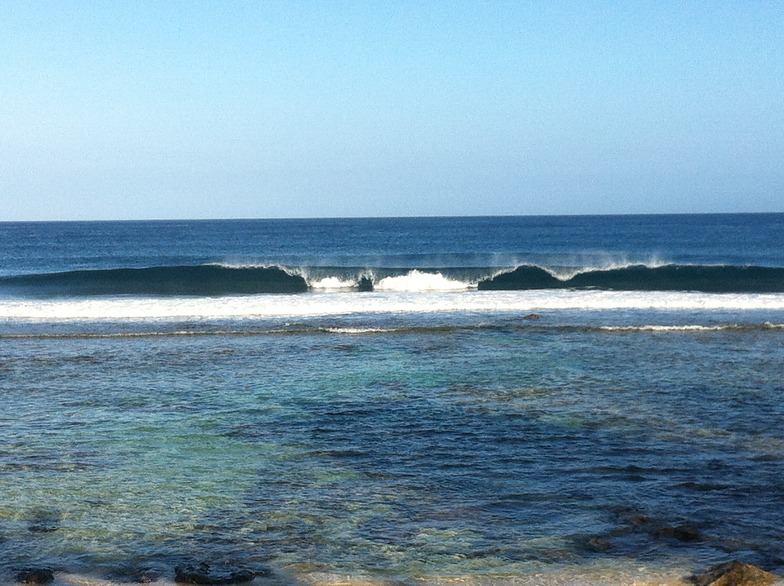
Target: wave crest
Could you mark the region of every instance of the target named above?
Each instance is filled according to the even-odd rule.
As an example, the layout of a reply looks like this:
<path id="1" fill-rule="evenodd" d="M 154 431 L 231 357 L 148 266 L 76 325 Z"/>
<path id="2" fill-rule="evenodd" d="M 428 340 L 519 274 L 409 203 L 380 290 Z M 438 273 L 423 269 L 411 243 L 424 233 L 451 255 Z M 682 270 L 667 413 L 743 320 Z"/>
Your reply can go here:
<path id="1" fill-rule="evenodd" d="M 437 292 L 483 290 L 544 290 L 563 289 L 648 292 L 655 291 L 689 291 L 709 293 L 784 293 L 784 267 L 717 265 L 616 265 L 605 268 L 567 270 L 546 268 L 535 265 L 522 265 L 503 271 L 493 267 L 424 269 L 398 268 L 327 267 L 235 266 L 209 265 L 98 269 L 0 277 L 0 291 L 14 296 L 31 297 L 78 297 L 124 295 L 141 296 L 214 296 L 268 293 L 294 293 L 326 291 L 362 292 L 369 291 L 404 292 Z"/>
<path id="2" fill-rule="evenodd" d="M 308 291 L 308 286 L 304 278 L 279 267 L 260 267 L 234 268 L 218 265 L 199 265 L 195 266 L 168 266 L 141 268 L 124 268 L 74 271 L 7 277 L 0 279 L 1 286 L 14 292 L 37 296 L 153 295 L 158 296 L 209 296 L 233 294 L 278 293 L 294 293 Z"/>
<path id="3" fill-rule="evenodd" d="M 784 268 L 753 266 L 711 265 L 636 265 L 579 271 L 567 278 L 560 278 L 548 270 L 537 266 L 523 265 L 480 281 L 477 286 L 481 290 L 515 290 L 571 288 L 628 291 L 695 291 L 711 293 L 765 293 L 784 292 Z"/>

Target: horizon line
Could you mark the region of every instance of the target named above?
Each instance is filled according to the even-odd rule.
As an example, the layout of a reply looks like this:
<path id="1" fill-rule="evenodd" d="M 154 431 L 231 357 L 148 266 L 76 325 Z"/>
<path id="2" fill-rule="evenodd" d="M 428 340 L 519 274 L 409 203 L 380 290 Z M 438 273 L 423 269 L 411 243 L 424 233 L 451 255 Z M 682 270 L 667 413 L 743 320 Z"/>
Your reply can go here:
<path id="1" fill-rule="evenodd" d="M 130 223 L 153 222 L 220 222 L 263 221 L 308 221 L 331 220 L 396 220 L 478 218 L 524 218 L 589 217 L 641 217 L 664 216 L 730 216 L 753 215 L 783 215 L 784 211 L 746 211 L 742 212 L 672 212 L 608 213 L 514 214 L 467 214 L 445 215 L 438 214 L 416 215 L 343 216 L 339 215 L 331 216 L 290 216 L 246 217 L 179 218 L 175 217 L 146 218 L 102 219 L 38 219 L 16 220 L 0 220 L 0 224 L 47 223 L 117 223 L 126 222 Z"/>

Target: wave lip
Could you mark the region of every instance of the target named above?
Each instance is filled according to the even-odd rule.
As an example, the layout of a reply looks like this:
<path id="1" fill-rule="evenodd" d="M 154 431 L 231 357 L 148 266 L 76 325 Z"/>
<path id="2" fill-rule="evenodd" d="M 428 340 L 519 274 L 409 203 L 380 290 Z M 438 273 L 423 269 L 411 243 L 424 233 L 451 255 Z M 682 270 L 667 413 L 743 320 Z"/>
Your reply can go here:
<path id="1" fill-rule="evenodd" d="M 6 277 L 0 279 L 0 287 L 19 293 L 44 297 L 67 296 L 134 295 L 174 296 L 212 296 L 233 294 L 282 293 L 295 293 L 308 291 L 308 286 L 304 278 L 290 273 L 280 267 L 258 267 L 234 268 L 218 265 L 197 265 L 193 266 L 165 266 L 141 268 L 123 268 L 74 271 Z"/>
<path id="2" fill-rule="evenodd" d="M 281 266 L 233 266 L 206 264 L 208 265 L 97 269 L 0 277 L 0 292 L 32 298 L 111 296 L 219 296 L 268 293 L 284 294 L 323 291 L 425 293 L 431 292 L 549 290 L 587 290 L 640 292 L 671 291 L 714 293 L 784 293 L 784 267 L 720 265 L 631 265 L 579 270 L 564 276 L 537 265 L 523 265 L 501 272 L 493 268 L 453 269 L 394 269 L 330 268 L 315 270 L 302 267 L 289 269 Z"/>
<path id="3" fill-rule="evenodd" d="M 633 265 L 616 268 L 587 270 L 578 273 L 567 279 L 560 279 L 540 266 L 524 265 L 479 282 L 478 289 L 485 290 L 573 289 L 594 289 L 628 291 L 696 291 L 708 293 L 773 293 L 784 292 L 784 268 L 755 266 L 713 265 L 681 265 L 670 264 L 657 266 Z"/>

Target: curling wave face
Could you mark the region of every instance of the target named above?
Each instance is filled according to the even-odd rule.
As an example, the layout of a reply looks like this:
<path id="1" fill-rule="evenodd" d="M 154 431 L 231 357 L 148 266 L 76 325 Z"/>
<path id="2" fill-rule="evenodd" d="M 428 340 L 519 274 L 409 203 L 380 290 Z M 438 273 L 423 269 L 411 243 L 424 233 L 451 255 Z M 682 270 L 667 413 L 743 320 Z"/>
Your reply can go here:
<path id="1" fill-rule="evenodd" d="M 436 315 L 508 316 L 540 312 L 699 312 L 720 313 L 757 312 L 750 320 L 781 322 L 772 312 L 784 312 L 784 269 L 775 267 L 684 265 L 613 265 L 608 268 L 547 268 L 527 264 L 510 269 L 461 267 L 432 269 L 341 267 L 297 267 L 206 264 L 68 271 L 0 277 L 0 320 L 5 321 L 4 333 L 22 323 L 115 322 L 236 322 L 232 327 L 242 329 L 250 322 L 262 320 L 293 320 L 326 317 L 356 318 L 389 315 L 417 321 L 415 316 Z"/>
<path id="2" fill-rule="evenodd" d="M 520 266 L 511 271 L 502 272 L 492 278 L 479 281 L 479 289 L 494 290 L 512 290 L 566 288 L 590 288 L 608 290 L 639 291 L 695 291 L 721 293 L 747 292 L 751 293 L 784 292 L 784 268 L 755 266 L 701 265 L 670 265 L 657 266 L 637 265 L 605 269 L 596 269 L 580 271 L 567 279 L 560 279 L 541 267 L 533 266 Z"/>
<path id="3" fill-rule="evenodd" d="M 414 292 L 484 290 L 591 289 L 613 291 L 693 291 L 711 293 L 784 293 L 784 267 L 717 265 L 650 265 L 638 264 L 605 268 L 552 269 L 533 265 L 523 265 L 512 268 L 447 268 L 427 269 L 326 267 L 232 266 L 208 265 L 97 269 L 7 276 L 0 278 L 0 294 L 23 297 L 74 297 L 124 295 L 143 296 L 212 296 L 272 293 L 300 293 L 317 290 L 366 291 L 401 291 Z"/>
<path id="4" fill-rule="evenodd" d="M 71 271 L 6 277 L 0 279 L 0 289 L 27 296 L 84 296 L 107 295 L 189 295 L 206 296 L 211 295 L 271 293 L 294 293 L 306 291 L 309 287 L 303 278 L 278 267 L 259 267 L 233 268 L 217 265 L 199 265 L 195 266 L 165 266 L 142 268 L 125 268 Z"/>

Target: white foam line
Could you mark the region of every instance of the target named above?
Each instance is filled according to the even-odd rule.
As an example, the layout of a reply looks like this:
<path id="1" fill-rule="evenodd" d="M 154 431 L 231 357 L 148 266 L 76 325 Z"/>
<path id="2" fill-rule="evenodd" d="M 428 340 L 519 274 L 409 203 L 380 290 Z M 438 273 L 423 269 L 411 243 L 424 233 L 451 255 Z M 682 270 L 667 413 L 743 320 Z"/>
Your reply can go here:
<path id="1" fill-rule="evenodd" d="M 124 297 L 53 300 L 0 300 L 0 319 L 8 322 L 19 321 L 53 322 L 74 321 L 126 320 L 139 321 L 198 319 L 252 319 L 374 314 L 427 314 L 446 312 L 503 313 L 550 311 L 608 311 L 641 310 L 668 311 L 784 311 L 784 294 L 716 294 L 673 292 L 626 292 L 551 290 L 533 291 L 378 291 L 367 293 L 324 291 L 283 295 L 273 294 L 215 297 L 166 297 L 152 298 Z"/>
<path id="2" fill-rule="evenodd" d="M 723 325 L 708 326 L 698 325 L 653 325 L 631 326 L 601 326 L 600 329 L 605 331 L 616 332 L 700 332 L 723 331 L 738 329 L 742 329 L 740 325 L 727 324 Z"/>
<path id="3" fill-rule="evenodd" d="M 338 327 L 333 328 L 326 328 L 325 331 L 331 333 L 354 335 L 385 333 L 396 331 L 391 328 L 360 328 Z"/>

